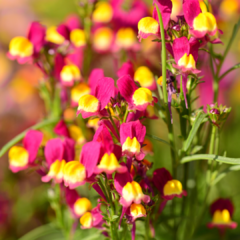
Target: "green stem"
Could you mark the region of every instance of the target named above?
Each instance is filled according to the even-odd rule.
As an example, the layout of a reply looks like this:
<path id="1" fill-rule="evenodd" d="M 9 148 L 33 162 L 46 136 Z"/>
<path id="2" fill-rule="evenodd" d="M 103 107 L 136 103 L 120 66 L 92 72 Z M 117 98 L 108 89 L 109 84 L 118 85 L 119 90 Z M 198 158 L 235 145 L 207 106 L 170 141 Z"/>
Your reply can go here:
<path id="1" fill-rule="evenodd" d="M 27 132 L 28 131 L 32 129 L 36 130 L 52 124 L 56 124 L 59 120 L 58 118 L 56 119 L 51 119 L 45 120 L 25 130 L 10 141 L 2 147 L 1 151 L 0 152 L 0 157 L 1 157 L 14 145 L 23 139 Z"/>
<path id="2" fill-rule="evenodd" d="M 146 232 L 145 236 L 146 238 L 144 239 L 149 240 L 149 225 L 150 217 L 150 213 L 148 213 L 146 218 L 145 221 L 145 232 Z"/>
<path id="3" fill-rule="evenodd" d="M 130 111 L 126 110 L 124 116 L 123 123 L 125 123 L 129 112 Z"/>
<path id="4" fill-rule="evenodd" d="M 163 23 L 161 14 L 159 9 L 157 5 L 156 6 L 156 7 L 158 15 L 159 22 L 161 35 L 162 45 L 162 56 L 161 54 L 162 62 L 162 78 L 163 84 L 162 82 L 163 90 L 163 95 L 164 103 L 167 104 L 168 102 L 167 92 L 166 83 L 166 50 L 165 37 Z"/>

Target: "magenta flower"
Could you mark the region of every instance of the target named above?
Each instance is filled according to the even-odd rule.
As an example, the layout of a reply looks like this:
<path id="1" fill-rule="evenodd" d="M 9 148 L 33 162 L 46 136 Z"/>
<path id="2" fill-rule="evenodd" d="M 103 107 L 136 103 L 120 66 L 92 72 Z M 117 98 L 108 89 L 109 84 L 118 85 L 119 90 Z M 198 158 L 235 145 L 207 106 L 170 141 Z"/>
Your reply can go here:
<path id="1" fill-rule="evenodd" d="M 197 38 L 202 38 L 206 35 L 214 36 L 218 30 L 216 20 L 213 14 L 209 12 L 208 12 L 206 7 L 201 9 L 200 4 L 198 0 L 185 0 L 183 3 L 183 8 L 184 16 L 186 21 L 190 27 L 190 33 Z"/>
<path id="2" fill-rule="evenodd" d="M 47 163 L 49 170 L 48 174 L 42 177 L 42 182 L 47 182 L 51 180 L 52 179 L 57 183 L 61 183 L 63 179 L 63 170 L 67 162 L 72 161 L 74 158 L 75 153 L 74 150 L 74 142 L 72 139 L 66 138 L 63 140 L 59 139 L 61 138 L 56 138 L 48 141 L 45 147 L 44 151 Z"/>
<path id="3" fill-rule="evenodd" d="M 102 146 L 101 149 L 100 161 L 96 167 L 95 172 L 97 174 L 104 172 L 108 174 L 111 174 L 116 171 L 116 172 L 121 173 L 126 172 L 127 170 L 126 166 L 119 165 L 119 161 L 122 155 L 122 151 L 120 146 L 114 144 L 110 133 L 105 125 L 101 125 L 96 132 L 94 136 L 93 141 L 95 141 L 100 142 Z"/>
<path id="4" fill-rule="evenodd" d="M 231 219 L 234 211 L 234 208 L 232 202 L 228 199 L 219 198 L 214 202 L 212 204 L 210 208 L 210 211 L 213 218 L 211 222 L 206 225 L 210 228 L 216 227 L 220 229 L 222 231 L 221 232 L 228 228 L 229 228 L 233 229 L 237 227 L 237 223 L 232 221 Z"/>
<path id="5" fill-rule="evenodd" d="M 123 63 L 121 67 L 117 72 L 117 75 L 119 78 L 125 75 L 130 75 L 132 79 L 134 76 L 134 67 L 132 62 L 130 61 L 126 61 L 128 62 Z"/>
<path id="6" fill-rule="evenodd" d="M 65 137 L 70 138 L 69 132 L 66 124 L 64 121 L 65 120 L 60 120 L 54 128 L 54 131 L 57 135 Z"/>
<path id="7" fill-rule="evenodd" d="M 182 75 L 182 84 L 183 90 L 186 106 L 188 109 L 188 105 L 186 97 L 186 93 L 187 89 L 186 89 L 188 74 L 191 73 L 198 74 L 200 71 L 196 69 L 196 65 L 198 58 L 198 50 L 200 45 L 198 41 L 194 40 L 190 41 L 185 37 L 174 39 L 172 48 L 176 65 L 174 63 L 173 66 L 178 69 L 179 69 Z"/>
<path id="8" fill-rule="evenodd" d="M 110 99 L 115 97 L 115 91 L 114 80 L 111 78 L 104 77 L 104 78 L 99 79 L 96 85 L 93 95 L 87 94 L 83 96 L 79 99 L 77 115 L 81 113 L 83 118 L 87 118 L 91 116 L 106 115 L 106 110 L 105 108 L 110 101 Z"/>
<path id="9" fill-rule="evenodd" d="M 42 141 L 43 137 L 43 134 L 39 131 L 33 130 L 29 130 L 26 134 L 23 140 L 23 147 L 19 146 L 15 146 L 11 147 L 8 154 L 9 158 L 9 167 L 13 173 L 26 169 L 31 166 L 34 166 L 34 162 L 37 156 L 38 150 Z"/>
<path id="10" fill-rule="evenodd" d="M 163 23 L 164 29 L 167 29 L 168 27 L 168 23 L 169 23 L 172 11 L 172 1 L 170 0 L 154 0 L 153 3 L 154 3 L 153 16 L 154 17 L 145 17 L 141 19 L 138 23 L 138 35 L 140 42 L 142 38 L 144 39 L 151 35 L 161 36 L 160 35 L 160 29 L 158 16 L 157 11 L 155 4 L 156 4 L 160 11 L 162 16 Z"/>
<path id="11" fill-rule="evenodd" d="M 44 26 L 37 22 L 32 22 L 28 31 L 27 37 L 16 37 L 12 39 L 9 45 L 9 51 L 6 55 L 12 60 L 17 60 L 19 64 L 22 64 L 27 62 L 28 61 L 32 60 L 37 57 L 39 53 L 45 42 L 44 37 L 45 39 L 45 33 L 46 31 Z"/>
<path id="12" fill-rule="evenodd" d="M 153 103 L 158 101 L 157 98 L 152 96 L 152 92 L 147 88 L 142 87 L 138 88 L 135 83 L 133 79 L 128 75 L 126 75 L 118 79 L 117 83 L 120 93 L 128 103 L 128 109 L 131 110 L 137 110 L 142 111 L 146 110 L 147 106 L 155 104 Z"/>
<path id="13" fill-rule="evenodd" d="M 142 145 L 146 134 L 146 128 L 145 126 L 141 124 L 139 120 L 136 121 L 127 123 L 125 123 L 121 124 L 120 129 L 120 140 L 122 147 L 122 153 L 127 156 L 131 158 L 134 157 L 138 160 L 142 160 L 145 156 L 141 148 Z"/>
<path id="14" fill-rule="evenodd" d="M 114 184 L 115 188 L 120 195 L 121 197 L 119 201 L 119 202 L 123 207 L 123 213 L 127 211 L 125 210 L 133 203 L 139 204 L 143 201 L 144 203 L 148 203 L 150 201 L 150 197 L 142 192 L 142 189 L 139 183 L 133 180 L 129 172 L 126 172 L 122 174 L 116 173 L 114 180 Z"/>

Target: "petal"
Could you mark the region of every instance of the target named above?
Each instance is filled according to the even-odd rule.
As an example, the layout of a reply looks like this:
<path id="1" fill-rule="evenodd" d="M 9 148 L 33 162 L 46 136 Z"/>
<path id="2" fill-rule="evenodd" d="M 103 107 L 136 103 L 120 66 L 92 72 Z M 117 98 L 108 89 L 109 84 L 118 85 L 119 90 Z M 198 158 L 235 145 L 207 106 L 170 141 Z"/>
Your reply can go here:
<path id="1" fill-rule="evenodd" d="M 29 163 L 33 163 L 37 155 L 38 151 L 39 148 L 43 138 L 43 134 L 39 131 L 33 130 L 29 130 L 24 138 L 23 142 L 24 148 L 28 151 L 29 155 Z"/>
<path id="2" fill-rule="evenodd" d="M 60 120 L 57 124 L 54 129 L 54 131 L 57 135 L 65 137 L 70 137 L 69 132 L 65 123 L 64 120 Z"/>
<path id="3" fill-rule="evenodd" d="M 131 77 L 130 75 L 126 75 L 118 79 L 117 84 L 118 87 L 121 95 L 123 96 L 128 103 L 132 104 L 132 97 L 134 93 L 137 88 L 137 87 L 134 81 Z"/>
<path id="4" fill-rule="evenodd" d="M 201 12 L 201 10 L 200 5 L 198 0 L 185 0 L 183 3 L 183 8 L 184 16 L 186 20 L 186 21 L 190 27 L 193 27 L 193 21 Z"/>
<path id="5" fill-rule="evenodd" d="M 99 195 L 106 201 L 106 198 L 102 190 L 97 183 L 94 183 L 92 186 Z"/>
<path id="6" fill-rule="evenodd" d="M 128 183 L 126 182 L 132 182 L 132 178 L 129 172 L 124 172 L 126 173 L 116 173 L 114 179 L 114 186 L 117 191 L 120 195 L 122 195 L 122 191 L 123 187 Z M 121 165 L 124 165 L 122 166 L 126 165 L 122 163 Z"/>
<path id="7" fill-rule="evenodd" d="M 131 61 L 126 61 L 128 62 L 123 63 L 122 67 L 118 70 L 117 75 L 119 78 L 125 75 L 130 75 L 133 79 L 134 73 L 134 69 L 133 65 Z"/>
<path id="8" fill-rule="evenodd" d="M 91 88 L 91 93 L 94 94 L 95 90 L 98 80 L 104 77 L 104 73 L 103 69 L 97 68 L 95 69 L 93 69 L 90 74 L 89 79 L 89 85 Z"/>
<path id="9" fill-rule="evenodd" d="M 174 58 L 176 62 L 177 64 L 179 60 L 185 53 L 188 55 L 189 55 L 190 51 L 190 45 L 188 39 L 186 37 L 182 37 L 180 38 L 174 39 L 172 49 L 173 47 Z"/>
<path id="10" fill-rule="evenodd" d="M 161 13 L 163 22 L 164 29 L 165 29 L 169 26 L 168 25 L 172 11 L 172 1 L 170 0 L 154 0 L 153 3 L 155 3 L 158 7 Z M 153 18 L 157 20 L 159 23 L 156 7 L 154 7 L 153 14 Z"/>
<path id="11" fill-rule="evenodd" d="M 95 92 L 94 96 L 95 94 L 96 97 L 100 102 L 101 103 L 100 110 L 103 110 L 107 105 L 110 101 L 110 99 L 115 97 L 115 91 L 114 80 L 111 78 L 106 77 L 99 79 L 96 86 Z"/>
<path id="12" fill-rule="evenodd" d="M 86 170 L 86 177 L 89 178 L 93 174 L 99 160 L 101 148 L 101 144 L 97 142 L 93 141 L 85 144 L 82 149 L 80 158 L 80 162 L 85 166 Z"/>
<path id="13" fill-rule="evenodd" d="M 63 159 L 67 161 L 65 162 L 68 162 L 74 160 L 75 156 L 75 142 L 74 140 L 69 138 L 65 138 L 63 142 L 64 146 L 64 150 Z"/>
<path id="14" fill-rule="evenodd" d="M 62 24 L 57 27 L 57 32 L 61 35 L 67 40 L 69 40 L 70 32 L 69 28 L 64 24 Z"/>
<path id="15" fill-rule="evenodd" d="M 60 138 L 56 138 L 48 141 L 44 150 L 44 153 L 49 167 L 51 164 L 57 160 L 61 160 L 63 159 L 64 149 L 64 145 L 61 139 Z"/>

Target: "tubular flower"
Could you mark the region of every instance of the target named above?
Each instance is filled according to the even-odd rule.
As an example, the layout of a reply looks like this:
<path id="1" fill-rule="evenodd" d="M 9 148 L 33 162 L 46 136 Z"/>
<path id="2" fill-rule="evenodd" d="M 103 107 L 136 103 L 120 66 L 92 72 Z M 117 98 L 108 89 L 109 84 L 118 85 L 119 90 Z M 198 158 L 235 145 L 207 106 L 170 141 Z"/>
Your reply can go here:
<path id="1" fill-rule="evenodd" d="M 90 201 L 88 200 L 90 199 L 84 198 L 78 198 L 74 204 L 73 207 L 74 212 L 77 216 L 78 217 L 79 217 L 86 213 L 87 212 L 92 210 L 92 205 Z"/>
<path id="2" fill-rule="evenodd" d="M 63 141 L 59 138 L 55 138 L 57 139 L 52 139 L 47 142 L 44 153 L 46 158 L 49 170 L 47 175 L 43 176 L 42 179 L 43 182 L 47 182 L 53 179 L 55 183 L 61 183 L 63 179 L 63 175 L 65 166 L 66 166 L 66 162 L 71 161 L 74 159 L 74 142 L 72 139 L 66 138 Z"/>
<path id="3" fill-rule="evenodd" d="M 96 85 L 93 96 L 88 94 L 83 96 L 79 99 L 78 105 L 78 109 L 77 114 L 81 113 L 83 118 L 87 118 L 91 116 L 95 116 L 100 115 L 104 112 L 105 108 L 109 102 L 111 98 L 115 96 L 115 93 L 114 80 L 111 78 L 104 77 L 104 78 L 99 79 Z"/>
<path id="4" fill-rule="evenodd" d="M 86 38 L 84 30 L 80 29 L 73 29 L 70 33 L 70 40 L 75 47 L 82 47 L 86 45 Z"/>
<path id="5" fill-rule="evenodd" d="M 89 86 L 87 85 L 89 84 L 83 83 L 79 83 L 78 85 L 74 86 L 71 90 L 71 105 L 73 106 L 77 106 L 78 104 L 79 99 L 83 96 L 89 94 L 90 94 L 91 90 Z"/>
<path id="6" fill-rule="evenodd" d="M 146 88 L 147 88 L 151 90 L 155 90 L 156 88 L 156 84 L 153 73 L 151 71 L 148 67 L 144 66 L 139 66 L 141 67 L 138 67 L 134 74 L 134 81 L 139 82 L 140 86 Z"/>
<path id="7" fill-rule="evenodd" d="M 116 43 L 117 48 L 124 49 L 133 49 L 136 45 L 137 41 L 137 37 L 136 34 L 132 28 L 120 28 L 116 34 L 115 45 Z"/>
<path id="8" fill-rule="evenodd" d="M 80 219 L 81 228 L 84 229 L 93 228 L 91 227 L 102 229 L 102 225 L 104 221 L 103 219 L 103 215 L 102 217 L 100 207 L 101 204 L 98 204 L 97 207 L 96 207 L 90 211 L 85 213 Z"/>
<path id="9" fill-rule="evenodd" d="M 141 148 L 142 145 L 146 134 L 146 128 L 145 126 L 141 124 L 139 120 L 135 121 L 134 121 L 127 123 L 125 123 L 121 124 L 120 129 L 120 141 L 122 145 L 122 153 L 130 157 L 134 157 L 135 156 L 137 160 L 142 160 L 145 156 Z"/>
<path id="10" fill-rule="evenodd" d="M 95 173 L 98 174 L 102 172 L 104 172 L 108 174 L 112 174 L 113 172 L 117 172 L 122 173 L 127 171 L 127 170 L 126 166 L 121 165 L 118 160 L 121 158 L 121 147 L 117 145 L 115 145 L 112 139 L 112 137 L 107 128 L 105 125 L 101 125 L 96 132 L 94 136 L 93 141 L 100 142 L 101 144 L 101 155 L 100 160 L 98 164 L 95 169 Z"/>
<path id="11" fill-rule="evenodd" d="M 45 29 L 41 24 L 37 22 L 33 22 L 30 26 L 27 37 L 16 37 L 11 40 L 9 46 L 9 50 L 7 54 L 7 55 L 11 60 L 15 60 L 15 59 L 21 64 L 25 63 L 30 60 L 37 56 L 41 49 L 44 44 L 45 33 Z"/>
<path id="12" fill-rule="evenodd" d="M 146 210 L 142 204 L 138 204 L 134 203 L 130 206 L 130 215 L 132 216 L 133 220 L 137 220 L 135 219 L 142 217 L 146 217 Z"/>
<path id="13" fill-rule="evenodd" d="M 197 0 L 185 0 L 183 4 L 184 18 L 185 16 L 186 21 L 191 28 L 191 34 L 197 38 L 201 38 L 208 34 L 211 36 L 214 36 L 218 30 L 216 20 L 213 14 L 209 12 L 207 12 L 206 6 L 204 7 L 203 3 L 201 3 Z"/>
<path id="14" fill-rule="evenodd" d="M 144 194 L 140 185 L 138 182 L 132 180 L 132 178 L 129 172 L 128 172 L 121 174 L 117 173 L 115 176 L 114 181 L 114 185 L 116 189 L 121 196 L 119 203 L 125 208 L 128 208 L 133 203 L 140 204 L 143 200 L 143 202 L 147 203 L 150 201 L 150 197 L 149 196 Z"/>
<path id="15" fill-rule="evenodd" d="M 60 73 L 60 77 L 61 81 L 64 86 L 73 86 L 73 85 L 75 81 L 79 81 L 81 78 L 81 74 L 79 69 L 76 65 L 72 64 L 68 64 L 63 67 Z"/>
<path id="16" fill-rule="evenodd" d="M 125 75 L 130 75 L 133 79 L 134 75 L 134 67 L 131 61 L 128 61 L 124 63 L 123 64 L 119 70 L 118 69 L 117 75 L 119 78 Z"/>
<path id="17" fill-rule="evenodd" d="M 59 45 L 63 44 L 65 40 L 65 39 L 58 31 L 57 27 L 56 26 L 52 26 L 47 28 L 45 40 L 52 43 Z"/>
<path id="18" fill-rule="evenodd" d="M 187 193 L 186 191 L 182 189 L 182 185 L 180 181 L 173 179 L 169 171 L 164 168 L 158 168 L 160 169 L 156 169 L 153 174 L 153 182 L 154 184 L 161 194 L 162 198 L 166 200 L 170 200 L 176 197 L 180 198 L 187 195 Z"/>
<path id="19" fill-rule="evenodd" d="M 153 17 L 146 17 L 141 19 L 138 23 L 138 35 L 140 42 L 142 38 L 144 39 L 151 35 L 159 35 L 160 31 L 159 21 L 156 6 L 159 8 L 159 9 L 162 16 L 163 24 L 165 30 L 168 26 L 172 10 L 172 1 L 170 0 L 154 0 L 153 3 L 155 4 L 153 12 Z"/>
<path id="20" fill-rule="evenodd" d="M 23 140 L 23 147 L 19 146 L 15 146 L 11 147 L 8 154 L 9 160 L 9 168 L 10 168 L 12 172 L 17 172 L 25 169 L 34 164 L 37 154 L 43 138 L 43 134 L 41 132 L 34 130 L 29 130 L 26 134 Z"/>
<path id="21" fill-rule="evenodd" d="M 92 16 L 93 22 L 100 23 L 107 23 L 111 21 L 113 16 L 113 11 L 111 5 L 109 3 L 101 1 L 99 1 L 96 5 L 96 7 L 94 11 L 93 12 Z"/>
<path id="22" fill-rule="evenodd" d="M 112 46 L 114 37 L 113 31 L 110 28 L 106 27 L 100 27 L 102 28 L 98 28 L 93 34 L 93 46 L 96 51 L 102 52 L 106 52 L 110 50 Z"/>
<path id="23" fill-rule="evenodd" d="M 211 222 L 206 225 L 210 228 L 211 228 L 215 227 L 220 229 L 221 230 L 228 228 L 229 228 L 233 229 L 237 227 L 237 223 L 232 221 L 232 218 L 231 220 L 234 210 L 234 208 L 232 202 L 228 199 L 224 199 L 220 198 L 213 202 L 210 208 L 210 211 L 213 218 Z"/>
<path id="24" fill-rule="evenodd" d="M 96 129 L 94 130 L 96 131 L 98 129 L 99 125 L 99 120 L 101 119 L 97 118 L 92 118 L 94 119 L 89 119 L 87 123 L 87 127 L 92 128 Z"/>
<path id="25" fill-rule="evenodd" d="M 198 41 L 194 41 L 190 43 L 186 37 L 180 37 L 182 38 L 178 38 L 173 41 L 173 46 L 172 46 L 174 57 L 176 64 L 175 66 L 173 63 L 173 66 L 181 71 L 182 75 L 182 85 L 186 106 L 188 109 L 187 98 L 186 100 L 186 95 L 187 87 L 186 89 L 188 74 L 191 72 L 195 74 L 199 73 L 200 71 L 196 69 L 196 63 L 198 59 L 198 50 L 200 46 L 199 42 Z"/>
<path id="26" fill-rule="evenodd" d="M 131 75 L 126 75 L 118 79 L 117 83 L 120 93 L 125 99 L 128 103 L 128 109 L 133 110 L 131 109 L 135 109 L 141 111 L 142 111 L 146 110 L 147 106 L 152 105 L 154 105 L 154 102 L 157 102 L 157 98 L 156 98 L 152 96 L 152 92 L 147 88 L 142 88 L 144 87 L 139 88 L 135 85 L 134 80 L 129 76 Z"/>

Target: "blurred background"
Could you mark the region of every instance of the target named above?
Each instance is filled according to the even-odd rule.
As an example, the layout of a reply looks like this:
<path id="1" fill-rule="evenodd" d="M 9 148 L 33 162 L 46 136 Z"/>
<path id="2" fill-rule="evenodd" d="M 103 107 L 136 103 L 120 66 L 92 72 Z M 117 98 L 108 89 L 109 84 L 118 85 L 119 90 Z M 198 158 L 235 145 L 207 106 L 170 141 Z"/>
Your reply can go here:
<path id="1" fill-rule="evenodd" d="M 41 120 L 44 114 L 44 107 L 43 102 L 38 94 L 38 82 L 43 76 L 39 69 L 32 65 L 20 65 L 14 61 L 10 61 L 6 56 L 10 40 L 16 36 L 25 36 L 31 21 L 38 21 L 47 26 L 56 25 L 63 21 L 70 14 L 77 13 L 76 0 L 1 0 L 0 5 L 0 124 L 0 148 L 19 133 Z M 48 202 L 48 184 L 43 184 L 37 174 L 28 170 L 14 174 L 9 170 L 7 154 L 0 159 L 0 240 L 16 240 L 31 230 L 49 222 L 49 216 L 51 217 L 51 209 Z M 220 89 L 220 101 L 233 109 L 227 122 L 221 131 L 220 142 L 221 140 L 220 155 L 225 151 L 229 157 L 240 157 L 240 72 L 237 70 L 223 79 Z M 240 191 L 239 187 L 240 177 L 240 172 L 232 172 L 214 187 L 209 201 L 213 200 L 220 196 L 232 198 L 235 207 L 234 220 L 240 224 Z M 221 38 L 225 44 L 229 40 L 233 26 L 239 17 L 239 8 L 223 3 L 227 1 L 213 1 L 213 10 L 217 12 L 218 26 L 224 33 Z M 153 141 L 154 155 L 147 158 L 154 162 L 154 168 L 161 167 L 170 167 L 169 149 L 157 142 Z M 233 44 L 224 66 L 225 70 L 240 62 L 240 37 L 239 33 Z M 211 104 L 211 94 L 207 86 L 211 85 L 211 79 L 207 66 L 204 71 L 206 76 L 204 80 L 208 85 L 202 84 L 198 90 L 200 97 L 198 104 Z M 155 135 L 167 140 L 167 130 L 165 124 L 160 120 L 153 120 L 148 122 L 148 127 L 153 130 Z M 153 65 L 158 65 L 160 53 L 159 51 L 150 51 L 147 60 L 152 61 Z M 108 69 L 109 56 L 102 56 L 101 65 L 107 73 L 112 74 L 112 69 Z M 175 118 L 175 112 L 173 112 L 176 136 L 179 131 L 178 119 Z M 224 47 L 220 45 L 215 48 L 217 52 L 223 51 Z M 240 232 L 237 228 L 235 232 Z M 141 47 L 144 48 L 144 42 Z M 210 220 L 210 214 L 207 219 Z"/>

